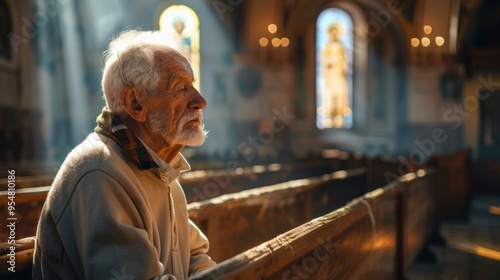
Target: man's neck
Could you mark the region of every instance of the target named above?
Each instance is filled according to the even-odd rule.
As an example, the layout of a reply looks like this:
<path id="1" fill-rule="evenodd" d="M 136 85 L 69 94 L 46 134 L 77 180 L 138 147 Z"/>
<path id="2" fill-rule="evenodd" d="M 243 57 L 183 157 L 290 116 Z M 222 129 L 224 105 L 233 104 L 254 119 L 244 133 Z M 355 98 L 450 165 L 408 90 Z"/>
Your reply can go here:
<path id="1" fill-rule="evenodd" d="M 178 155 L 181 150 L 183 149 L 184 145 L 167 143 L 164 138 L 159 135 L 152 134 L 152 130 L 149 126 L 148 128 L 146 123 L 139 123 L 134 121 L 129 118 L 126 118 L 122 120 L 125 125 L 142 141 L 162 159 L 167 163 L 170 164 L 174 158 Z"/>

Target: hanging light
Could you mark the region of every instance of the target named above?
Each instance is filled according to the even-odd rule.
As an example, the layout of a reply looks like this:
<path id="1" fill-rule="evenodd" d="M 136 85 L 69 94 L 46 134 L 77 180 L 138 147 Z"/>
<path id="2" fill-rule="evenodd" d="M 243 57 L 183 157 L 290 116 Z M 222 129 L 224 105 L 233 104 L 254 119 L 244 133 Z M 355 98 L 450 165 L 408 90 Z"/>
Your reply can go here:
<path id="1" fill-rule="evenodd" d="M 420 43 L 420 40 L 417 38 L 412 38 L 411 41 L 411 45 L 414 47 L 418 47 Z"/>
<path id="2" fill-rule="evenodd" d="M 428 47 L 430 44 L 430 39 L 427 37 L 423 37 L 421 40 L 422 46 L 424 47 Z"/>
<path id="3" fill-rule="evenodd" d="M 290 42 L 288 38 L 285 37 L 280 40 L 282 48 L 283 47 L 288 47 L 288 46 Z"/>
<path id="4" fill-rule="evenodd" d="M 267 47 L 270 42 L 272 46 L 277 48 L 280 47 L 288 47 L 290 43 L 290 40 L 286 37 L 281 38 L 275 37 L 271 39 L 269 39 L 265 37 L 261 37 L 259 40 L 259 45 L 262 47 Z M 275 34 L 276 33 L 278 28 L 276 24 L 269 24 L 267 28 L 269 33 L 271 34 Z"/>
<path id="5" fill-rule="evenodd" d="M 423 28 L 425 34 L 430 34 L 432 31 L 432 27 L 429 25 L 425 25 Z"/>
<path id="6" fill-rule="evenodd" d="M 273 38 L 271 42 L 274 47 L 279 47 L 281 43 L 281 40 L 278 38 Z"/>
<path id="7" fill-rule="evenodd" d="M 445 41 L 445 39 L 443 37 L 439 36 L 438 35 L 435 39 L 435 42 L 437 46 L 441 46 L 444 45 Z"/>
<path id="8" fill-rule="evenodd" d="M 268 27 L 268 31 L 272 34 L 276 33 L 277 29 L 277 25 L 275 24 L 269 24 Z"/>
<path id="9" fill-rule="evenodd" d="M 266 47 L 268 45 L 269 41 L 267 38 L 263 37 L 261 39 L 260 37 L 259 43 L 261 47 Z"/>

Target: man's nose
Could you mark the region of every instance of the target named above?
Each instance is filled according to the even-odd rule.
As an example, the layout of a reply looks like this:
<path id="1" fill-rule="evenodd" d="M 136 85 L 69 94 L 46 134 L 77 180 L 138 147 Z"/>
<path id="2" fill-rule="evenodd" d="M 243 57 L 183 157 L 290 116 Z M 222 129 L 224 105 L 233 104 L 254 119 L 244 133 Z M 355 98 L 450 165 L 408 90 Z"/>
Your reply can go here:
<path id="1" fill-rule="evenodd" d="M 188 108 L 191 109 L 201 110 L 205 108 L 207 106 L 207 102 L 206 101 L 201 95 L 197 89 L 193 88 L 193 96 L 191 100 L 188 104 Z"/>

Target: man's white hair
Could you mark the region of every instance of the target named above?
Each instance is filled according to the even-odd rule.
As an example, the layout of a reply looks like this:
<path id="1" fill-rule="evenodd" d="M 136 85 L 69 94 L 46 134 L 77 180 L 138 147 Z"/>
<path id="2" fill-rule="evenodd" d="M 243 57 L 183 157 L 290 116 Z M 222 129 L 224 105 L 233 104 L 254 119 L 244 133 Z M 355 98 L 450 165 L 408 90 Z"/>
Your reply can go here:
<path id="1" fill-rule="evenodd" d="M 122 32 L 110 41 L 108 48 L 104 53 L 104 65 L 102 81 L 102 88 L 107 107 L 114 113 L 122 117 L 126 113 L 120 101 L 120 96 L 123 89 L 128 86 L 133 86 L 139 89 L 146 98 L 154 94 L 160 80 L 160 64 L 155 58 L 155 53 L 161 50 L 165 50 L 165 47 L 172 44 L 168 37 L 161 33 L 156 31 L 148 31 L 128 30 Z"/>

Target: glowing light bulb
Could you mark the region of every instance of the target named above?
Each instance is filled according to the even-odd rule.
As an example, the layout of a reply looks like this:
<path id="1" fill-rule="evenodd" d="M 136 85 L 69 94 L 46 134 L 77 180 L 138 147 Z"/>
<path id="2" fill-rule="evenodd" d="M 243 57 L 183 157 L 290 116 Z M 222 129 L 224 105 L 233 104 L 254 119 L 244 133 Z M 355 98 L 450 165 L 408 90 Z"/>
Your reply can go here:
<path id="1" fill-rule="evenodd" d="M 429 25 L 425 25 L 423 28 L 425 34 L 430 34 L 432 31 L 432 27 Z"/>
<path id="2" fill-rule="evenodd" d="M 281 40 L 278 38 L 273 38 L 271 42 L 274 47 L 279 47 L 281 43 Z"/>
<path id="3" fill-rule="evenodd" d="M 268 25 L 268 31 L 272 34 L 276 33 L 277 29 L 277 26 L 275 24 L 272 24 Z"/>
<path id="4" fill-rule="evenodd" d="M 291 41 L 287 38 L 285 37 L 281 39 L 280 42 L 282 47 L 288 47 L 290 42 Z"/>
<path id="5" fill-rule="evenodd" d="M 435 42 L 437 46 L 441 46 L 444 45 L 445 41 L 445 39 L 443 37 L 439 36 L 438 35 L 435 39 Z"/>
<path id="6" fill-rule="evenodd" d="M 266 47 L 268 45 L 269 41 L 267 38 L 262 37 L 261 39 L 260 37 L 259 43 L 261 47 Z"/>
<path id="7" fill-rule="evenodd" d="M 420 43 L 420 40 L 417 38 L 412 38 L 411 41 L 411 45 L 414 47 L 418 47 Z"/>
<path id="8" fill-rule="evenodd" d="M 428 47 L 430 44 L 430 39 L 426 37 L 423 37 L 421 40 L 422 46 L 424 47 Z"/>

